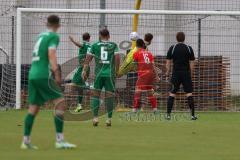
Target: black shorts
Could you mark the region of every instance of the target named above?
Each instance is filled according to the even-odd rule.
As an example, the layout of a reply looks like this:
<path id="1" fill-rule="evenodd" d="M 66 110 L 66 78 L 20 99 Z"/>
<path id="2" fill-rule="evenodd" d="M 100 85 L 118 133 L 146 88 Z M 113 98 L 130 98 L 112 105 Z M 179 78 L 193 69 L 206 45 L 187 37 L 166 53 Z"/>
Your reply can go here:
<path id="1" fill-rule="evenodd" d="M 187 93 L 192 93 L 193 91 L 192 81 L 190 72 L 186 71 L 177 71 L 179 72 L 174 72 L 172 75 L 171 81 L 172 87 L 171 85 L 171 90 L 170 92 L 174 94 L 178 92 L 179 89 L 181 84 L 183 85 L 184 92 Z"/>

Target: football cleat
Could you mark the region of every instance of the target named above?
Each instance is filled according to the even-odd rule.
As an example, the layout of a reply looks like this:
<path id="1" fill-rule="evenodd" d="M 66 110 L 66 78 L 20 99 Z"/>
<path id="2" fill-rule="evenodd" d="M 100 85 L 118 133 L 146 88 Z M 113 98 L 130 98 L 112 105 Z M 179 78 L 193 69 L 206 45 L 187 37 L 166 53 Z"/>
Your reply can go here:
<path id="1" fill-rule="evenodd" d="M 82 104 L 78 104 L 75 110 L 73 111 L 76 112 L 76 113 L 81 111 L 83 109 L 81 105 Z"/>
<path id="2" fill-rule="evenodd" d="M 94 118 L 93 121 L 93 126 L 96 127 L 97 127 L 99 122 L 98 119 L 99 118 Z"/>
<path id="3" fill-rule="evenodd" d="M 192 116 L 191 119 L 192 120 L 196 120 L 199 119 L 195 116 Z"/>
<path id="4" fill-rule="evenodd" d="M 33 145 L 30 143 L 27 144 L 23 142 L 24 143 L 22 143 L 20 148 L 24 150 L 30 149 L 37 150 L 38 148 L 38 147 Z"/>
<path id="5" fill-rule="evenodd" d="M 152 113 L 156 115 L 160 114 L 160 112 L 157 108 L 153 108 L 152 112 L 154 112 Z"/>
<path id="6" fill-rule="evenodd" d="M 132 111 L 132 113 L 138 113 L 140 110 L 137 108 L 133 108 Z"/>
<path id="7" fill-rule="evenodd" d="M 107 127 L 111 127 L 111 119 L 107 119 L 106 121 L 106 125 Z"/>
<path id="8" fill-rule="evenodd" d="M 62 141 L 60 142 L 56 142 L 55 145 L 56 149 L 72 149 L 78 147 L 74 144 L 73 144 L 66 142 Z"/>
<path id="9" fill-rule="evenodd" d="M 166 115 L 166 120 L 171 120 L 171 115 L 169 114 Z"/>

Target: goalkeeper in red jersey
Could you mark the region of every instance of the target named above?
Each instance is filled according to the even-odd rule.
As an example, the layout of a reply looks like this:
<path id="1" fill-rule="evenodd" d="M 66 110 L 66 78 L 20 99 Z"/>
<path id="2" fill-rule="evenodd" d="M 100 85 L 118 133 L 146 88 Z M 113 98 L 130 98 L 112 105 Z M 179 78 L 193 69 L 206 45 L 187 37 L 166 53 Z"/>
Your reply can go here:
<path id="1" fill-rule="evenodd" d="M 155 96 L 154 98 L 154 83 L 157 81 L 159 81 L 159 78 L 156 72 L 154 65 L 154 58 L 153 54 L 149 51 L 146 50 L 146 46 L 143 40 L 142 39 L 138 39 L 136 42 L 137 51 L 135 52 L 133 56 L 134 62 L 138 63 L 137 64 L 138 71 L 138 79 L 136 83 L 136 87 L 135 91 L 134 100 L 133 112 L 137 112 L 139 108 L 140 102 L 141 93 L 144 92 L 146 92 L 148 97 L 149 102 L 150 102 L 154 113 L 157 113 L 157 100 Z"/>

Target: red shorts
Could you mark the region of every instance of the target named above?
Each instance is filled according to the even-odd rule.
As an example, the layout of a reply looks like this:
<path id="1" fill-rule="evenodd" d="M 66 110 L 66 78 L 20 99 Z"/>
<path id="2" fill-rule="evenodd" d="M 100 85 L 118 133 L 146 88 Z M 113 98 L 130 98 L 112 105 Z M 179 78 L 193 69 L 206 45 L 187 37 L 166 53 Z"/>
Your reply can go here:
<path id="1" fill-rule="evenodd" d="M 136 83 L 136 89 L 143 90 L 152 90 L 154 86 L 154 76 L 152 75 L 147 75 L 149 76 L 144 76 L 143 78 L 143 76 L 138 78 L 137 82 Z"/>

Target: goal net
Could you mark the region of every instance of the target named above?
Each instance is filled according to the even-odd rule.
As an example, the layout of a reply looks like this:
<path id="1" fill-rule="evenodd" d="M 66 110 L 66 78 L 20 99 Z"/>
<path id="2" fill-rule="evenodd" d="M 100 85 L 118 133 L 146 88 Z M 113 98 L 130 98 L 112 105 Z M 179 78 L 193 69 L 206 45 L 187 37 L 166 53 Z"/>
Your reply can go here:
<path id="1" fill-rule="evenodd" d="M 31 63 L 31 57 L 34 44 L 39 33 L 46 30 L 46 17 L 54 13 L 61 17 L 60 44 L 57 51 L 58 61 L 62 71 L 63 85 L 63 89 L 67 92 L 66 96 L 67 100 L 76 101 L 79 92 L 73 91 L 68 91 L 69 83 L 74 72 L 78 65 L 77 53 L 79 49 L 71 43 L 68 37 L 71 35 L 76 39 L 81 42 L 81 34 L 88 31 L 91 35 L 91 42 L 98 40 L 98 36 L 99 26 L 105 26 L 109 29 L 111 36 L 111 41 L 115 42 L 119 45 L 122 61 L 126 55 L 127 51 L 131 47 L 129 38 L 129 34 L 132 32 L 133 14 L 139 14 L 138 27 L 138 32 L 141 37 L 146 33 L 152 33 L 154 37 L 149 49 L 155 55 L 155 64 L 158 69 L 159 75 L 162 79 L 156 86 L 155 92 L 158 100 L 158 108 L 165 110 L 169 88 L 171 84 L 165 80 L 163 74 L 165 70 L 165 56 L 170 46 L 176 43 L 175 36 L 178 31 L 183 31 L 186 35 L 186 43 L 192 46 L 195 53 L 196 61 L 193 81 L 195 102 L 197 110 L 222 110 L 237 110 L 239 96 L 240 92 L 239 77 L 240 24 L 240 12 L 202 11 L 185 11 L 123 10 L 96 10 L 66 9 L 24 9 L 18 9 L 17 30 L 16 82 L 10 81 L 12 72 L 16 68 L 7 69 L 2 66 L 2 70 L 6 70 L 1 81 L 1 96 L 8 97 L 7 101 L 11 102 L 18 108 L 24 107 L 28 104 L 27 100 L 28 74 Z M 132 107 L 135 88 L 135 83 L 137 79 L 137 74 L 132 71 L 116 80 L 116 99 L 120 107 L 127 108 Z M 188 108 L 185 103 L 185 98 L 182 88 L 177 96 L 177 100 L 175 103 L 175 110 L 184 110 Z M 90 91 L 94 80 L 94 64 L 91 64 L 91 71 L 87 83 Z M 142 97 L 141 106 L 147 108 L 149 107 L 146 97 L 143 93 Z M 89 102 L 88 91 L 84 91 L 84 102 L 86 106 Z"/>

